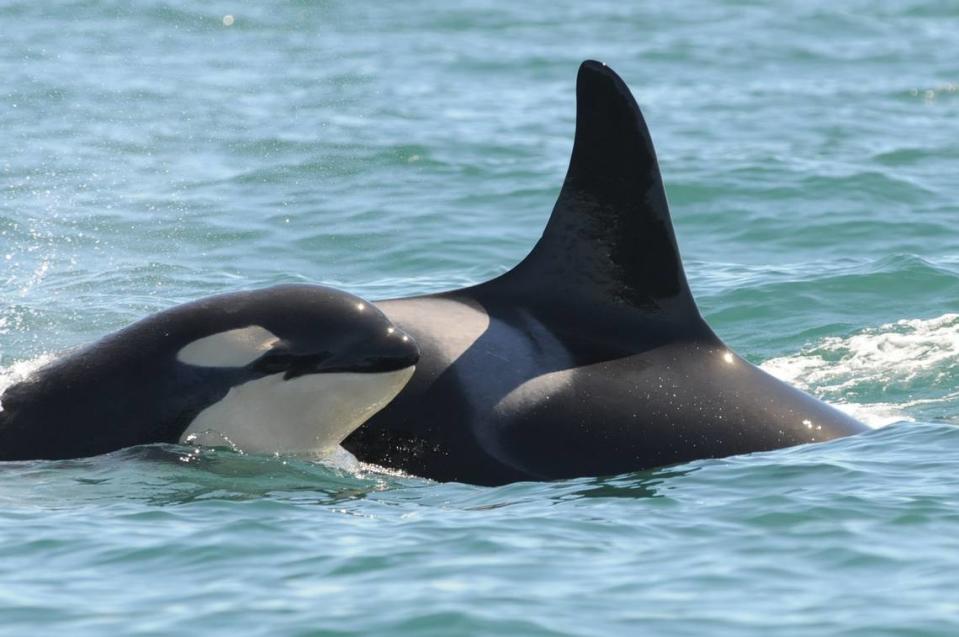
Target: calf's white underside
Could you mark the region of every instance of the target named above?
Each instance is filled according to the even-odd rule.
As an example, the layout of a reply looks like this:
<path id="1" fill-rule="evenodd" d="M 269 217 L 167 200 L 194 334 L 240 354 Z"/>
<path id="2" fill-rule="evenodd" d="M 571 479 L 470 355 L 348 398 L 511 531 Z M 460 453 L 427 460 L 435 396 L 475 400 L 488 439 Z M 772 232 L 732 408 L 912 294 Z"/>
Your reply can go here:
<path id="1" fill-rule="evenodd" d="M 279 373 L 233 387 L 223 399 L 202 411 L 181 435 L 180 443 L 210 446 L 228 446 L 244 452 L 319 455 L 328 455 L 353 431 L 393 399 L 410 379 L 414 370 L 413 366 L 396 371 L 376 373 L 328 373 L 310 374 L 287 380 Z"/>

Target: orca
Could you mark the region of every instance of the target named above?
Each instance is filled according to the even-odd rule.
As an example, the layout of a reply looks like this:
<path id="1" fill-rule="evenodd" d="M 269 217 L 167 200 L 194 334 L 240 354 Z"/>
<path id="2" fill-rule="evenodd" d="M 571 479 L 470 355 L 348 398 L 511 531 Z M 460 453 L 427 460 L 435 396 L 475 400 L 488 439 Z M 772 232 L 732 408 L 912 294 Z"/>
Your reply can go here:
<path id="1" fill-rule="evenodd" d="M 157 313 L 80 350 L 61 357 L 0 394 L 0 460 L 63 459 L 97 455 L 130 446 L 154 443 L 180 443 L 230 447 L 244 452 L 322 455 L 332 453 L 349 433 L 390 401 L 412 376 L 419 355 L 415 343 L 375 307 L 357 296 L 323 286 L 297 284 L 212 296 Z"/>
<path id="2" fill-rule="evenodd" d="M 578 71 L 575 139 L 567 175 L 543 235 L 528 256 L 504 275 L 473 287 L 436 294 L 381 301 L 376 304 L 394 322 L 417 341 L 422 356 L 410 383 L 392 402 L 347 438 L 343 445 L 359 459 L 436 480 L 495 485 L 513 482 L 621 474 L 691 461 L 773 449 L 860 433 L 868 428 L 842 412 L 766 374 L 729 349 L 702 318 L 688 286 L 674 234 L 664 187 L 649 132 L 634 98 L 623 80 L 604 64 L 586 60 Z"/>

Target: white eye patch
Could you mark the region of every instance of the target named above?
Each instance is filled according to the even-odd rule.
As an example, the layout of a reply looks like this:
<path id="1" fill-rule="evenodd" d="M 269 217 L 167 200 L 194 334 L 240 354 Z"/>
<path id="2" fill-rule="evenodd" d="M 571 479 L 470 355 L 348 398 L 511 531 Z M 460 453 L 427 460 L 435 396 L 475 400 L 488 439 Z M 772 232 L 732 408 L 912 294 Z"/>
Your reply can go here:
<path id="1" fill-rule="evenodd" d="M 191 365 L 205 367 L 243 367 L 261 356 L 279 341 L 278 337 L 263 327 L 252 325 L 247 327 L 217 333 L 197 340 L 183 347 L 176 356 L 179 361 Z"/>

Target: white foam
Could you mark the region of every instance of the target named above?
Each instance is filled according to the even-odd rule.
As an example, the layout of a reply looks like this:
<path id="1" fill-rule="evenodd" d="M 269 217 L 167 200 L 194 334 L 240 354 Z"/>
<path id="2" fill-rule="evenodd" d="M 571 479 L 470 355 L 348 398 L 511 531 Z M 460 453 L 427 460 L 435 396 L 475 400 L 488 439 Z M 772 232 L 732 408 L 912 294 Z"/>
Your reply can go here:
<path id="1" fill-rule="evenodd" d="M 854 403 L 831 401 L 830 404 L 870 427 L 877 429 L 894 423 L 915 420 L 904 412 L 901 405 L 890 403 Z"/>
<path id="2" fill-rule="evenodd" d="M 871 426 L 878 427 L 900 421 L 913 419 L 908 413 L 910 408 L 945 403 L 959 398 L 959 391 L 955 391 L 955 380 L 959 374 L 959 314 L 949 313 L 933 319 L 907 319 L 867 329 L 848 337 L 827 337 L 817 344 L 804 348 L 798 354 L 771 359 L 760 365 L 765 371 L 783 380 L 831 400 L 838 407 Z M 890 391 L 910 396 L 914 387 L 924 397 L 893 402 L 843 402 L 843 397 L 861 392 L 874 394 Z"/>
<path id="3" fill-rule="evenodd" d="M 57 359 L 57 355 L 48 353 L 44 353 L 39 356 L 32 359 L 14 362 L 8 366 L 0 367 L 0 396 L 9 387 L 26 379 L 35 371 Z M 0 401 L 0 411 L 4 410 Z"/>

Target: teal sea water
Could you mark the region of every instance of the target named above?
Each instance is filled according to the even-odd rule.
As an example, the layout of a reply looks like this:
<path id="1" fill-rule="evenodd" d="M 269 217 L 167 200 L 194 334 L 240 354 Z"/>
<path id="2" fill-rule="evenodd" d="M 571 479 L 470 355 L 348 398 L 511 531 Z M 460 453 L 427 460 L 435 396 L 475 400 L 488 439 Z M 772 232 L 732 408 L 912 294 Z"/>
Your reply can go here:
<path id="1" fill-rule="evenodd" d="M 0 385 L 9 383 L 69 346 L 87 342 L 159 309 L 213 293 L 298 281 L 324 282 L 376 299 L 439 290 L 488 279 L 519 261 L 538 238 L 562 181 L 572 140 L 575 72 L 584 57 L 608 61 L 633 87 L 656 142 L 690 282 L 706 318 L 731 346 L 758 365 L 857 415 L 877 429 L 846 440 L 620 476 L 489 488 L 437 483 L 363 467 L 178 447 L 145 447 L 78 461 L 6 463 L 0 466 L 0 634 L 419 635 L 955 635 L 959 630 L 959 71 L 959 4 L 935 0 L 758 3 L 745 1 L 491 3 L 219 2 L 13 2 L 0 4 Z"/>

